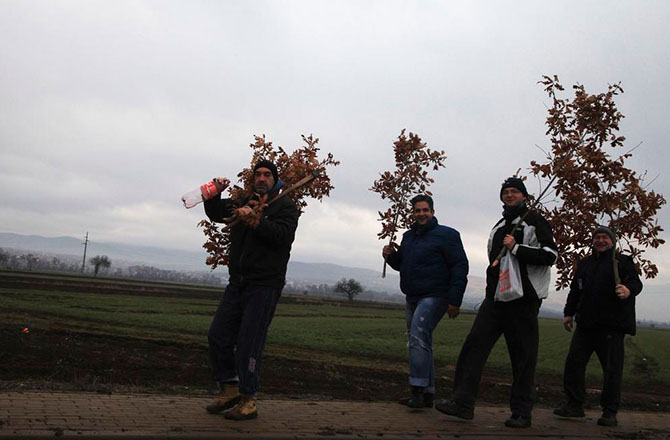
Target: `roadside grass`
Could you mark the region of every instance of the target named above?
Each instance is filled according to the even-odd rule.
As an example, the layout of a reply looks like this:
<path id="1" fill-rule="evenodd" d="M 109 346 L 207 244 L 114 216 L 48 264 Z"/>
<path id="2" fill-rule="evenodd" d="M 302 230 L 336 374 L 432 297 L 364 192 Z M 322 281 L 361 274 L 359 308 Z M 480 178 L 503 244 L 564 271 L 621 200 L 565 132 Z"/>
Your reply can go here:
<path id="1" fill-rule="evenodd" d="M 17 336 L 23 326 L 45 329 L 83 331 L 98 334 L 161 340 L 206 346 L 206 332 L 218 304 L 218 299 L 109 294 L 5 289 L 0 288 L 0 320 L 17 325 Z M 323 305 L 307 304 L 279 304 L 269 333 L 267 353 L 292 359 L 317 358 L 325 362 L 334 362 L 350 365 L 364 365 L 382 369 L 403 369 L 407 361 L 404 311 L 362 307 L 348 307 L 342 304 L 328 305 L 325 300 Z M 670 331 L 640 328 L 636 337 L 626 337 L 626 357 L 624 379 L 626 384 L 670 384 Z M 475 315 L 463 314 L 456 320 L 443 319 L 434 332 L 434 349 L 438 374 L 450 377 L 461 347 L 471 327 Z M 569 347 L 571 334 L 565 331 L 560 320 L 540 319 L 540 341 L 537 374 L 562 377 L 564 361 Z M 502 336 L 488 358 L 486 369 L 511 375 L 511 368 L 505 342 Z M 602 376 L 595 353 L 587 369 L 588 379 L 597 383 Z"/>

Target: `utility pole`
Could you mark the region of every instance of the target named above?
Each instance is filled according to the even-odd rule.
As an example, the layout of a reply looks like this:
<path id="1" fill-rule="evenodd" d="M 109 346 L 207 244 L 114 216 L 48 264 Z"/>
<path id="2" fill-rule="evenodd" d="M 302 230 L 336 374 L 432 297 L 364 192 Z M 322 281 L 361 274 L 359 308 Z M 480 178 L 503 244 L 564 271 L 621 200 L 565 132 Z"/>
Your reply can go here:
<path id="1" fill-rule="evenodd" d="M 88 242 L 88 233 L 87 231 L 85 238 L 85 242 L 83 243 L 84 247 L 84 252 L 82 266 L 82 270 L 81 268 L 82 273 L 84 273 L 85 267 L 86 258 L 86 254 Z"/>

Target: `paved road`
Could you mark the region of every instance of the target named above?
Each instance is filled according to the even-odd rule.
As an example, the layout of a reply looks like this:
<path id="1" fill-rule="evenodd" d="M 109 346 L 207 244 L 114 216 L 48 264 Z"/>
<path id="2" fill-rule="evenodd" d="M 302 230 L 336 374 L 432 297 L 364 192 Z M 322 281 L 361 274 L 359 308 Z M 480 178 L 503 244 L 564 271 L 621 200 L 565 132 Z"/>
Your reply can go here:
<path id="1" fill-rule="evenodd" d="M 0 439 L 13 438 L 142 439 L 175 438 L 229 438 L 233 439 L 298 438 L 347 439 L 351 438 L 400 439 L 433 438 L 623 438 L 636 439 L 655 438 L 670 439 L 670 413 L 636 413 L 624 412 L 619 415 L 620 426 L 616 428 L 605 428 L 595 425 L 599 413 L 589 412 L 584 420 L 559 420 L 552 415 L 550 410 L 536 408 L 532 428 L 523 430 L 505 428 L 503 423 L 508 414 L 507 408 L 497 407 L 478 407 L 473 422 L 455 420 L 432 409 L 414 412 L 397 404 L 386 402 L 280 400 L 268 398 L 260 400 L 259 419 L 242 422 L 228 421 L 223 416 L 207 414 L 203 409 L 210 398 L 172 395 L 71 393 L 53 392 L 0 392 Z"/>

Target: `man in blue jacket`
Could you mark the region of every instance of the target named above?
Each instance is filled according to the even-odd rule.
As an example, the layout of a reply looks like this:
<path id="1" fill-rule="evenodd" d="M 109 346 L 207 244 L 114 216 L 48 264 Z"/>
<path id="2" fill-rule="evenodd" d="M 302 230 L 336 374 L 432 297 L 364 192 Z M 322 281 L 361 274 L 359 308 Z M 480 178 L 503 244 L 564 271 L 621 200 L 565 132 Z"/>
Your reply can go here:
<path id="1" fill-rule="evenodd" d="M 411 200 L 415 223 L 403 236 L 400 247 L 394 243 L 383 248 L 382 255 L 391 267 L 400 272 L 400 287 L 406 298 L 405 314 L 409 338 L 409 353 L 411 397 L 401 402 L 412 408 L 432 407 L 435 390 L 434 364 L 432 349 L 432 333 L 446 312 L 451 320 L 458 316 L 467 283 L 468 261 L 458 232 L 454 229 L 439 224 L 434 214 L 433 201 L 429 195 L 418 195 Z"/>

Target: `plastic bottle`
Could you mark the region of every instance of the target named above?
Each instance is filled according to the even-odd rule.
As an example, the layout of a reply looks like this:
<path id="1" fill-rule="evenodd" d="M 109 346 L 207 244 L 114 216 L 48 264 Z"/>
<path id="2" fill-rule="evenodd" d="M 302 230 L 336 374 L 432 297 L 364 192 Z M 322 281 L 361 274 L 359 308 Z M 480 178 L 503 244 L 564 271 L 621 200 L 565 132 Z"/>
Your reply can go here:
<path id="1" fill-rule="evenodd" d="M 204 201 L 212 198 L 226 188 L 220 183 L 219 185 L 213 180 L 183 195 L 181 199 L 185 208 L 189 209 Z"/>

